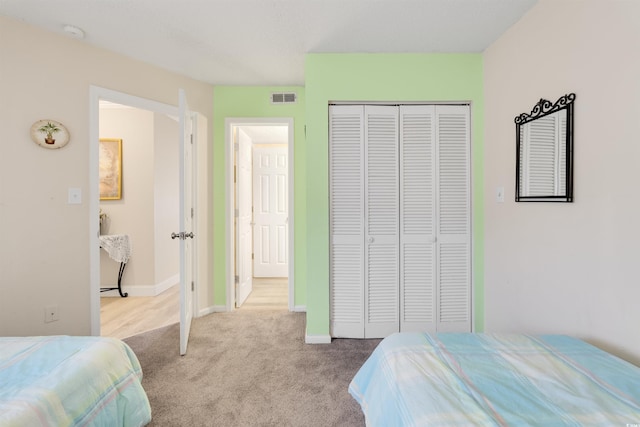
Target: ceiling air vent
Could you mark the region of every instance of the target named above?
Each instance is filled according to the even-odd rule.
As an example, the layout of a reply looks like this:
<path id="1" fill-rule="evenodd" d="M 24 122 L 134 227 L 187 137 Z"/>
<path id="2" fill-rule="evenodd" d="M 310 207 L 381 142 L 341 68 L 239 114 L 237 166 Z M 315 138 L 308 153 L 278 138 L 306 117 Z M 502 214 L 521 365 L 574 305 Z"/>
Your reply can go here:
<path id="1" fill-rule="evenodd" d="M 297 96 L 295 92 L 282 92 L 278 93 L 271 93 L 271 104 L 294 104 L 297 100 Z"/>

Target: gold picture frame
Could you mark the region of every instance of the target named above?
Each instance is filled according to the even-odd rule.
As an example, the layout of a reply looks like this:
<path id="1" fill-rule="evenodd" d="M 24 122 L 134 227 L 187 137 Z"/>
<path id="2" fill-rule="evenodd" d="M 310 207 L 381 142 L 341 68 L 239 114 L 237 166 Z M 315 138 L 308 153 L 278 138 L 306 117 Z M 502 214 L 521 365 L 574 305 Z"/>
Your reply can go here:
<path id="1" fill-rule="evenodd" d="M 122 198 L 122 139 L 99 138 L 99 180 L 100 200 L 118 200 Z"/>

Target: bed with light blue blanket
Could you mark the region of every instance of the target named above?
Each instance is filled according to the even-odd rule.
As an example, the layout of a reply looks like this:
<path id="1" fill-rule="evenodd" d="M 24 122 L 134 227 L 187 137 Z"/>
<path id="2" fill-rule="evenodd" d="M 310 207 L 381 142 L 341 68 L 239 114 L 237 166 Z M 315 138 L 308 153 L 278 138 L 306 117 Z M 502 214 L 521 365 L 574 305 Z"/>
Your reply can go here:
<path id="1" fill-rule="evenodd" d="M 39 426 L 145 426 L 152 418 L 148 399 L 141 385 L 142 373 L 139 361 L 128 345 L 116 338 L 53 336 L 41 337 L 0 338 L 0 426 L 6 427 Z"/>
<path id="2" fill-rule="evenodd" d="M 348 389 L 361 406 L 368 426 L 603 426 L 640 426 L 640 368 L 575 338 L 558 335 L 535 336 L 511 334 L 442 334 L 398 333 L 384 339 L 357 373 Z"/>

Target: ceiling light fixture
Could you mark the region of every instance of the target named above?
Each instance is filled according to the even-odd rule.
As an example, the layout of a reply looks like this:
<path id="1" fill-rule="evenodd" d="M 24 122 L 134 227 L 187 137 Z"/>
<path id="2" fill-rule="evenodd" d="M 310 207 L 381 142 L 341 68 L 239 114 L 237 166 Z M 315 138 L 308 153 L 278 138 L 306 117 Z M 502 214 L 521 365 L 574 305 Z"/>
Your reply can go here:
<path id="1" fill-rule="evenodd" d="M 84 39 L 85 35 L 84 31 L 81 29 L 75 26 L 71 25 L 65 25 L 63 28 L 64 32 L 75 38 L 80 39 Z"/>

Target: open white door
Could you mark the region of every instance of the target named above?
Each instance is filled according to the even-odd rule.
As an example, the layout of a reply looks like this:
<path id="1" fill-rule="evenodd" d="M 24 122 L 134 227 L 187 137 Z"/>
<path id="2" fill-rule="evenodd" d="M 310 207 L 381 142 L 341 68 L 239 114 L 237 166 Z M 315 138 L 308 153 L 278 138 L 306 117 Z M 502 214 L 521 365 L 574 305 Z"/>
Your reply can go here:
<path id="1" fill-rule="evenodd" d="M 288 168 L 287 147 L 265 147 L 255 146 L 253 163 L 254 191 L 253 199 L 255 228 L 254 233 L 254 267 L 253 271 L 255 277 L 288 277 Z"/>
<path id="2" fill-rule="evenodd" d="M 180 242 L 180 355 L 186 354 L 191 322 L 193 315 L 194 266 L 193 217 L 195 211 L 193 207 L 194 172 L 193 141 L 192 134 L 193 124 L 191 112 L 189 111 L 184 90 L 179 90 L 179 122 L 180 126 L 179 159 L 180 194 L 179 199 L 179 233 L 172 233 L 172 238 L 179 238 Z"/>
<path id="3" fill-rule="evenodd" d="M 253 276 L 252 265 L 252 243 L 253 239 L 252 228 L 252 140 L 240 129 L 237 128 L 237 154 L 236 158 L 237 166 L 237 183 L 236 190 L 237 212 L 237 232 L 236 277 L 236 307 L 240 307 L 252 291 L 252 280 Z"/>

